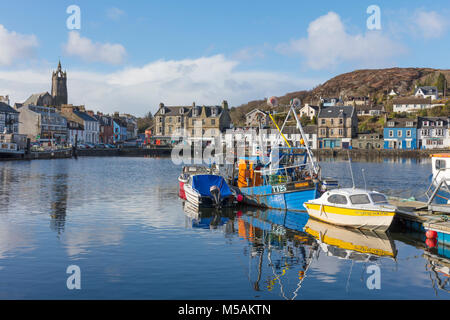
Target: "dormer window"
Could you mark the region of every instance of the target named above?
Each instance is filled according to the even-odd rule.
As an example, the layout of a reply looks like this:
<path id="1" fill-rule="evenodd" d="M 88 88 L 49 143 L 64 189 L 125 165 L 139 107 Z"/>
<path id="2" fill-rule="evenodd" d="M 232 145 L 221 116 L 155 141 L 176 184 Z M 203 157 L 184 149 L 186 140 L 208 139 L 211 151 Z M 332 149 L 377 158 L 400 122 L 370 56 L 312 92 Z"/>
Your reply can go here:
<path id="1" fill-rule="evenodd" d="M 390 121 L 387 123 L 388 127 L 394 127 L 395 123 L 396 122 Z"/>
<path id="2" fill-rule="evenodd" d="M 180 114 L 184 114 L 184 108 L 180 108 L 179 112 Z"/>
<path id="3" fill-rule="evenodd" d="M 413 126 L 413 122 L 411 121 L 407 121 L 406 124 L 407 127 L 412 127 Z"/>
<path id="4" fill-rule="evenodd" d="M 163 116 L 165 113 L 165 108 L 161 108 L 160 114 L 161 113 Z"/>
<path id="5" fill-rule="evenodd" d="M 424 127 L 428 127 L 429 125 L 429 121 L 424 121 L 423 124 Z"/>
<path id="6" fill-rule="evenodd" d="M 443 121 L 437 121 L 436 124 L 436 126 L 442 127 L 443 125 Z"/>

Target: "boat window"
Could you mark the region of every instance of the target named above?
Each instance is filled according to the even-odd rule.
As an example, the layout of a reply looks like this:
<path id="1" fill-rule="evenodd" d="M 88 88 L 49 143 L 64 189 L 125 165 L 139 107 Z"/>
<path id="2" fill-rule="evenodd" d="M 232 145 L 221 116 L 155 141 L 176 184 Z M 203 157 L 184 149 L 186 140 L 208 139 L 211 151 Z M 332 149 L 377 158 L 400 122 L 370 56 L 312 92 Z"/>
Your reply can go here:
<path id="1" fill-rule="evenodd" d="M 350 196 L 350 200 L 352 204 L 370 204 L 370 202 L 369 197 L 365 194 L 357 194 L 359 195 L 354 195 Z"/>
<path id="2" fill-rule="evenodd" d="M 340 204 L 347 204 L 347 198 L 343 195 L 335 194 L 328 197 L 327 201 L 331 203 Z"/>
<path id="3" fill-rule="evenodd" d="M 444 160 L 436 160 L 435 165 L 436 170 L 438 170 L 446 167 L 446 161 Z"/>
<path id="4" fill-rule="evenodd" d="M 371 197 L 373 202 L 376 203 L 388 203 L 387 199 L 386 198 L 383 194 L 378 194 L 372 193 L 371 195 L 370 193 L 370 197 Z"/>

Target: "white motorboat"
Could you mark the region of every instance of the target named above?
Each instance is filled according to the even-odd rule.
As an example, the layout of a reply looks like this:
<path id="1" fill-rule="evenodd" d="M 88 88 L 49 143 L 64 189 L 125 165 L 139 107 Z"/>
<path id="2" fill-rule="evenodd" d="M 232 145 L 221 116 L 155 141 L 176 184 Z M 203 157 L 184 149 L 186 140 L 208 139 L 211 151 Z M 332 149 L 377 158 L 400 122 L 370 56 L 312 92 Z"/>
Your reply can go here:
<path id="1" fill-rule="evenodd" d="M 346 188 L 344 189 L 336 189 L 325 192 L 320 198 L 305 202 L 304 206 L 311 217 L 325 222 L 341 226 L 380 231 L 384 231 L 388 229 L 392 222 L 396 211 L 396 207 L 389 204 L 385 195 L 375 191 L 353 188 Z"/>
<path id="2" fill-rule="evenodd" d="M 189 176 L 186 183 L 184 183 L 184 189 L 186 200 L 197 207 L 227 207 L 235 205 L 237 202 L 234 194 L 222 176 L 209 174 L 199 174 L 195 175 Z"/>
<path id="3" fill-rule="evenodd" d="M 211 173 L 212 169 L 206 166 L 200 165 L 190 165 L 188 166 L 184 166 L 183 165 L 182 172 L 178 178 L 179 184 L 179 197 L 185 200 L 186 200 L 186 197 L 184 189 L 184 184 L 188 182 L 190 176 L 191 176 L 199 174 L 207 174 Z"/>

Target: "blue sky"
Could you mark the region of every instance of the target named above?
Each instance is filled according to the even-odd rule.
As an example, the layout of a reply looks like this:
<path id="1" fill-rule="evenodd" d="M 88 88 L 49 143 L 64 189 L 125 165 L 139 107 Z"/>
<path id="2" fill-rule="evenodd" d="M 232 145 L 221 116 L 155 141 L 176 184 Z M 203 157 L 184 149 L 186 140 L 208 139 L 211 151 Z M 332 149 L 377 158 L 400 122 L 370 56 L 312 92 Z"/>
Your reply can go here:
<path id="1" fill-rule="evenodd" d="M 148 111 L 155 111 L 160 101 L 168 105 L 185 104 L 219 104 L 224 98 L 232 105 L 239 105 L 247 101 L 304 89 L 310 89 L 338 74 L 364 68 L 415 67 L 449 68 L 450 30 L 450 6 L 448 1 L 434 1 L 431 7 L 420 1 L 215 1 L 55 1 L 17 1 L 0 3 L 0 39 L 3 44 L 0 54 L 0 95 L 10 94 L 12 102 L 23 101 L 32 93 L 50 90 L 50 76 L 59 58 L 68 72 L 69 103 L 84 104 L 89 108 L 106 112 L 121 111 L 141 115 Z M 65 23 L 70 15 L 65 11 L 69 5 L 78 5 L 81 11 L 81 29 L 69 30 Z M 381 30 L 368 30 L 366 22 L 370 15 L 365 10 L 371 5 L 378 5 L 381 13 Z"/>

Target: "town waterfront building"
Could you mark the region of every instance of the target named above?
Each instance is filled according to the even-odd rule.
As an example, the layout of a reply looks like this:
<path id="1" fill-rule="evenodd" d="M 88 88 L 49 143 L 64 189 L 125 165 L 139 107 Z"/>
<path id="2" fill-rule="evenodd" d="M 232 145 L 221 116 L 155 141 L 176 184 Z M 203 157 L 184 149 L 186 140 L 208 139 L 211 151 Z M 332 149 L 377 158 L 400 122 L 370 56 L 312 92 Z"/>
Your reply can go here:
<path id="1" fill-rule="evenodd" d="M 437 149 L 446 147 L 450 146 L 449 131 L 449 117 L 418 117 L 418 149 Z"/>
<path id="2" fill-rule="evenodd" d="M 417 129 L 418 123 L 417 119 L 403 118 L 398 118 L 394 119 L 388 119 L 385 124 L 384 129 L 384 149 L 401 149 L 410 150 L 417 149 Z"/>
<path id="3" fill-rule="evenodd" d="M 24 106 L 19 109 L 20 114 L 19 117 L 20 126 L 19 133 L 26 135 L 32 141 L 43 139 L 50 139 L 59 144 L 67 142 L 68 129 L 67 126 L 67 119 L 58 113 L 56 109 L 52 107 L 27 105 L 29 106 Z"/>
<path id="4" fill-rule="evenodd" d="M 344 148 L 349 148 L 351 145 L 351 139 L 357 135 L 358 119 L 354 106 L 337 106 L 335 107 L 325 107 L 320 109 L 318 116 L 318 148 L 323 149 L 331 149 L 335 148 L 339 149 Z"/>
<path id="5" fill-rule="evenodd" d="M 197 106 L 194 102 L 192 106 L 165 106 L 162 102 L 155 116 L 155 129 L 154 138 L 170 141 L 172 136 L 176 135 L 187 138 L 191 141 L 200 140 L 207 142 L 211 142 L 223 132 L 227 129 L 231 127 L 231 118 L 229 114 L 227 101 L 223 101 L 221 106 Z"/>
<path id="6" fill-rule="evenodd" d="M 84 106 L 74 106 L 70 104 L 66 104 L 61 106 L 61 114 L 69 121 L 77 122 L 78 124 L 82 125 L 83 130 L 82 131 L 81 143 L 90 143 L 97 144 L 99 140 L 99 125 L 98 120 L 86 113 Z"/>
<path id="7" fill-rule="evenodd" d="M 358 133 L 357 139 L 353 139 L 352 144 L 352 148 L 371 150 L 376 149 L 382 149 L 384 144 L 384 141 L 382 135 L 377 133 Z"/>
<path id="8" fill-rule="evenodd" d="M 19 112 L 14 109 L 9 105 L 3 102 L 0 102 L 0 133 L 14 133 L 18 134 L 19 132 Z"/>

